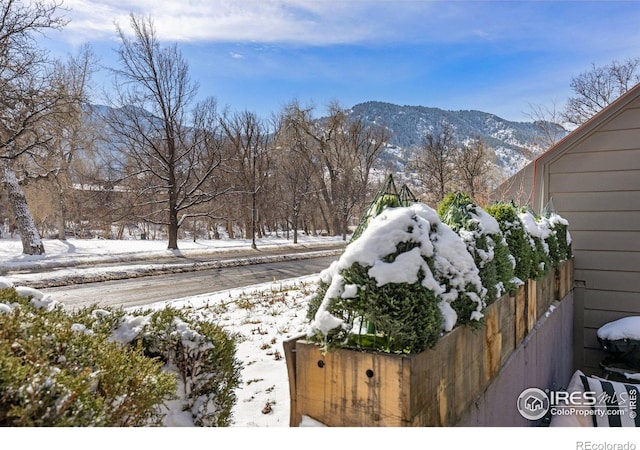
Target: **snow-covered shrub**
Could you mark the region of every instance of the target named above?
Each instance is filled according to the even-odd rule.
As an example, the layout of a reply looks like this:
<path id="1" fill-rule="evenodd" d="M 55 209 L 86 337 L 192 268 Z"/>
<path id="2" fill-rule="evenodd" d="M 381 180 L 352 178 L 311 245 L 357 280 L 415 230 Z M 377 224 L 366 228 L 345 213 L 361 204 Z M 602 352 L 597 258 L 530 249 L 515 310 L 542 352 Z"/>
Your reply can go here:
<path id="1" fill-rule="evenodd" d="M 534 279 L 539 279 L 545 275 L 551 267 L 551 263 L 550 250 L 548 242 L 551 236 L 551 229 L 538 221 L 537 217 L 529 210 L 525 208 L 519 213 L 519 217 L 524 225 L 529 237 L 529 242 L 532 249 L 532 263 L 529 278 Z"/>
<path id="2" fill-rule="evenodd" d="M 555 268 L 560 267 L 560 262 L 572 258 L 571 239 L 568 229 L 568 221 L 556 213 L 543 213 L 543 215 L 535 218 L 539 231 L 540 236 L 543 241 L 543 248 L 547 253 L 549 265 Z"/>
<path id="3" fill-rule="evenodd" d="M 486 212 L 496 219 L 506 241 L 510 254 L 514 259 L 515 263 L 514 270 L 515 279 L 517 284 L 521 284 L 529 278 L 532 270 L 532 265 L 533 251 L 527 231 L 519 215 L 518 209 L 511 203 L 501 203 L 503 202 L 490 205 L 485 208 Z"/>
<path id="4" fill-rule="evenodd" d="M 176 395 L 176 376 L 161 370 L 161 363 L 144 355 L 140 347 L 126 346 L 111 340 L 108 333 L 93 330 L 82 324 L 89 314 L 84 311 L 66 313 L 59 304 L 22 296 L 14 288 L 0 289 L 0 426 L 141 426 L 160 425 L 163 419 L 162 404 Z"/>
<path id="5" fill-rule="evenodd" d="M 134 325 L 137 318 L 144 317 L 144 325 L 136 338 L 141 341 L 147 355 L 159 358 L 167 367 L 178 374 L 179 392 L 182 410 L 190 412 L 194 426 L 228 426 L 231 422 L 231 411 L 236 401 L 235 390 L 239 386 L 241 365 L 235 357 L 236 348 L 233 339 L 220 328 L 209 322 L 196 320 L 180 310 L 168 307 L 154 312 L 141 311 L 132 316 Z M 129 328 L 126 322 L 120 325 Z"/>
<path id="6" fill-rule="evenodd" d="M 453 193 L 446 196 L 439 206 L 438 213 L 443 222 L 450 226 L 461 238 L 465 243 L 468 250 L 473 257 L 479 272 L 483 285 L 487 290 L 486 300 L 488 304 L 496 300 L 506 292 L 515 290 L 514 274 L 515 261 L 510 255 L 508 247 L 497 220 L 476 204 L 466 193 Z"/>
<path id="7" fill-rule="evenodd" d="M 550 214 L 544 216 L 546 217 L 556 238 L 558 247 L 558 256 L 560 260 L 567 260 L 573 257 L 571 243 L 572 241 L 570 233 L 568 229 L 569 223 L 567 220 L 556 213 L 550 213 Z"/>
<path id="8" fill-rule="evenodd" d="M 464 243 L 452 229 L 441 221 L 434 210 L 425 205 L 417 203 L 408 207 L 387 208 L 371 221 L 358 239 L 349 244 L 340 258 L 321 274 L 320 288 L 308 311 L 310 322 L 308 336 L 326 345 L 363 347 L 390 352 L 418 352 L 433 345 L 444 331 L 449 331 L 458 323 L 476 323 L 483 318 L 485 290 L 482 285 L 477 268 Z"/>
<path id="9" fill-rule="evenodd" d="M 560 262 L 565 258 L 561 255 L 556 231 L 547 217 L 542 216 L 535 219 L 538 226 L 542 231 L 543 240 L 545 245 L 545 249 L 547 252 L 549 266 L 555 268 L 560 267 Z"/>
<path id="10" fill-rule="evenodd" d="M 133 426 L 168 425 L 166 402 L 180 402 L 181 410 L 189 417 L 179 423 L 200 426 L 225 426 L 230 424 L 231 412 L 236 400 L 234 390 L 239 385 L 240 364 L 235 357 L 235 341 L 220 328 L 209 322 L 199 320 L 182 311 L 169 308 L 153 311 L 139 311 L 128 313 L 121 309 L 91 307 L 68 313 L 58 304 L 42 297 L 38 292 L 20 288 L 0 290 L 0 424 L 39 426 Z"/>

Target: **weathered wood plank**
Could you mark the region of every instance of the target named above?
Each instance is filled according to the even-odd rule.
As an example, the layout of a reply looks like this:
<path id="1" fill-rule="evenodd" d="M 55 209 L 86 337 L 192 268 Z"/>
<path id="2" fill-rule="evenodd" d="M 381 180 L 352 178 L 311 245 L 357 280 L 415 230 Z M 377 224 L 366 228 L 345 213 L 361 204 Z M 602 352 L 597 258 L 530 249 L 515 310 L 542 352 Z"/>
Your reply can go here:
<path id="1" fill-rule="evenodd" d="M 555 299 L 555 291 L 554 287 L 555 279 L 555 269 L 551 268 L 541 279 L 536 282 L 536 321 L 540 319 L 548 310 L 551 304 Z"/>
<path id="2" fill-rule="evenodd" d="M 409 422 L 419 426 L 440 425 L 447 414 L 447 399 L 445 395 L 447 380 L 452 376 L 451 369 L 446 363 L 455 348 L 456 342 L 456 333 L 451 332 L 444 335 L 433 348 L 414 355 L 409 355 L 405 360 L 405 370 L 409 371 L 409 388 L 410 392 L 409 407 L 404 418 Z M 407 378 L 405 373 L 405 381 Z"/>
<path id="3" fill-rule="evenodd" d="M 304 335 L 300 335 L 283 342 L 283 347 L 287 369 L 289 388 L 289 392 L 291 401 L 290 408 L 290 426 L 294 427 L 299 425 L 302 420 L 297 407 L 297 384 L 296 377 L 297 373 L 296 368 L 296 358 L 297 354 L 296 349 L 296 342 L 304 338 Z"/>
<path id="4" fill-rule="evenodd" d="M 516 337 L 515 346 L 517 347 L 523 340 L 527 332 L 528 321 L 527 320 L 527 312 L 526 285 L 519 286 L 519 287 L 514 296 L 515 302 L 515 339 Z"/>
<path id="5" fill-rule="evenodd" d="M 301 416 L 305 415 L 326 424 L 330 426 L 337 426 L 337 423 L 326 423 L 331 420 L 325 413 L 325 394 L 326 386 L 325 379 L 324 362 L 325 358 L 321 353 L 319 347 L 299 340 L 296 345 L 296 400 L 297 414 Z"/>
<path id="6" fill-rule="evenodd" d="M 500 366 L 504 365 L 509 357 L 516 348 L 516 330 L 515 297 L 507 295 L 502 302 L 498 303 L 500 311 L 498 315 L 500 323 L 499 324 L 499 328 L 502 340 L 501 345 L 501 349 Z"/>
<path id="7" fill-rule="evenodd" d="M 526 285 L 526 307 L 527 333 L 531 331 L 535 325 L 537 318 L 537 281 L 532 279 L 528 279 Z"/>
<path id="8" fill-rule="evenodd" d="M 327 379 L 327 388 L 325 402 L 326 413 L 337 419 L 342 426 L 397 426 L 401 425 L 402 357 L 381 353 L 354 351 L 341 349 L 328 352 L 325 356 Z"/>
<path id="9" fill-rule="evenodd" d="M 504 302 L 500 301 L 490 305 L 487 309 L 485 318 L 484 335 L 484 360 L 483 362 L 484 382 L 487 383 L 496 375 L 500 367 L 502 356 L 502 335 L 500 329 L 500 325 L 499 314 L 502 310 L 498 307 Z M 477 341 L 473 336 L 471 341 Z"/>

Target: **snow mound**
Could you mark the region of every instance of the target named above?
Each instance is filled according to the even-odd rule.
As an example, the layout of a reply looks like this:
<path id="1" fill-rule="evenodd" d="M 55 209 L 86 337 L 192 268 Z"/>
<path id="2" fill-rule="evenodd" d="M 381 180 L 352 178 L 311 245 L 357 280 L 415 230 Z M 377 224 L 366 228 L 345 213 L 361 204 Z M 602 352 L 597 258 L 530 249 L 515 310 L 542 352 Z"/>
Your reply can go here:
<path id="1" fill-rule="evenodd" d="M 629 339 L 640 340 L 640 316 L 631 316 L 622 318 L 604 325 L 597 330 L 597 335 L 600 339 L 613 341 L 614 340 Z"/>

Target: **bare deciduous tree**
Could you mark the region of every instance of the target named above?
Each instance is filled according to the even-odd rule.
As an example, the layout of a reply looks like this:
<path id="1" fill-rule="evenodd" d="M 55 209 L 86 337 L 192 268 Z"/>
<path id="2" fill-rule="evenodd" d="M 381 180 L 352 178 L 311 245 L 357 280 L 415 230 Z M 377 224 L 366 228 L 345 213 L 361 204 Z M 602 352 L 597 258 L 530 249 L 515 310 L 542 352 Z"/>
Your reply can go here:
<path id="1" fill-rule="evenodd" d="M 427 133 L 421 152 L 417 154 L 415 160 L 411 163 L 412 168 L 416 170 L 423 189 L 429 197 L 429 201 L 436 206 L 453 188 L 452 184 L 454 179 L 456 145 L 453 126 L 443 121 L 439 131 L 435 133 Z"/>
<path id="2" fill-rule="evenodd" d="M 313 156 L 313 141 L 301 126 L 298 115 L 302 112 L 297 102 L 293 102 L 284 108 L 278 122 L 275 146 L 276 168 L 282 191 L 282 202 L 284 206 L 284 212 L 288 230 L 290 226 L 293 230 L 293 242 L 298 244 L 298 234 L 301 223 L 301 219 L 306 207 L 309 203 L 315 188 L 313 182 L 319 169 L 317 162 Z"/>
<path id="3" fill-rule="evenodd" d="M 46 154 L 40 159 L 34 161 L 40 171 L 47 174 L 52 190 L 51 194 L 56 208 L 55 218 L 58 230 L 58 238 L 62 240 L 66 239 L 65 231 L 69 210 L 74 209 L 75 192 L 73 188 L 74 180 L 73 167 L 76 155 L 83 150 L 88 155 L 94 139 L 93 129 L 87 126 L 86 115 L 86 107 L 88 103 L 88 93 L 90 86 L 90 79 L 97 61 L 90 47 L 83 46 L 76 57 L 71 57 L 65 62 L 60 61 L 56 62 L 56 79 L 54 87 L 59 90 L 60 96 L 67 97 L 68 101 L 58 109 L 58 113 L 47 122 L 47 127 L 51 128 L 53 137 L 47 145 Z M 76 217 L 76 223 L 82 217 Z"/>
<path id="4" fill-rule="evenodd" d="M 470 143 L 458 146 L 455 152 L 454 161 L 456 174 L 461 190 L 465 192 L 478 202 L 487 197 L 490 186 L 490 175 L 494 165 L 495 157 L 494 153 L 490 150 L 480 138 L 473 138 Z"/>
<path id="5" fill-rule="evenodd" d="M 241 215 L 245 223 L 246 237 L 251 233 L 252 248 L 256 249 L 256 236 L 258 221 L 258 198 L 269 174 L 270 160 L 267 150 L 270 139 L 270 133 L 265 123 L 260 120 L 255 113 L 246 111 L 239 113 L 227 115 L 221 123 L 229 142 L 231 151 L 229 168 L 234 175 L 235 185 L 233 189 L 235 193 L 240 195 Z"/>
<path id="6" fill-rule="evenodd" d="M 563 114 L 565 120 L 576 125 L 580 125 L 614 101 L 640 81 L 640 58 L 633 58 L 622 62 L 614 61 L 607 65 L 601 66 L 592 65 L 591 69 L 572 78 L 571 87 L 576 95 L 569 98 Z"/>
<path id="7" fill-rule="evenodd" d="M 565 120 L 554 101 L 550 106 L 537 104 L 529 104 L 530 111 L 527 115 L 532 120 L 539 132 L 540 137 L 538 139 L 537 145 L 539 149 L 536 153 L 541 153 L 547 150 L 553 146 L 569 132 L 560 124 Z"/>
<path id="8" fill-rule="evenodd" d="M 22 2 L 7 0 L 0 5 L 0 178 L 7 191 L 21 237 L 24 254 L 43 254 L 45 250 L 28 207 L 25 196 L 13 166 L 18 159 L 41 150 L 52 140 L 51 129 L 46 126 L 46 121 L 59 112 L 60 107 L 68 101 L 52 84 L 55 79 L 53 67 L 45 52 L 37 46 L 35 36 L 47 30 L 62 28 L 67 22 L 59 14 L 61 4 L 55 1 L 36 0 L 26 5 Z"/>
<path id="9" fill-rule="evenodd" d="M 193 211 L 196 206 L 213 201 L 220 193 L 207 190 L 208 182 L 222 163 L 221 144 L 218 131 L 219 120 L 215 100 L 209 99 L 196 106 L 191 117 L 189 115 L 198 87 L 189 77 L 188 65 L 175 44 L 161 47 L 152 20 L 130 15 L 130 24 L 134 35 L 130 39 L 118 25 L 117 30 L 120 41 L 118 52 L 121 68 L 114 69 L 117 110 L 107 118 L 113 139 L 123 154 L 121 171 L 137 194 L 133 208 L 148 222 L 166 226 L 168 231 L 168 249 L 178 249 L 178 229 L 186 218 L 207 213 Z"/>
<path id="10" fill-rule="evenodd" d="M 301 109 L 294 115 L 297 127 L 305 132 L 313 141 L 313 156 L 319 162 L 320 167 L 316 174 L 317 189 L 322 200 L 319 206 L 329 232 L 341 236 L 346 240 L 349 222 L 353 218 L 356 208 L 363 205 L 369 182 L 370 172 L 381 151 L 386 140 L 386 130 L 383 126 L 367 127 L 362 118 L 349 116 L 341 106 L 334 102 L 328 106 L 328 116 L 322 120 L 313 120 L 311 116 L 312 109 Z"/>

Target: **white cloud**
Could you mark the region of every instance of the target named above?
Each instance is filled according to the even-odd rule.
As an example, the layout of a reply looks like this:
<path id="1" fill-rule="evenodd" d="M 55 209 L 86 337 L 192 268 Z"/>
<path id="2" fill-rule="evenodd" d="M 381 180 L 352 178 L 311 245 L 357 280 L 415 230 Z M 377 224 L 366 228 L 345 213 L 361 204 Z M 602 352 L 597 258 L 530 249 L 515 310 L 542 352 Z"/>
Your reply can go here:
<path id="1" fill-rule="evenodd" d="M 352 1 L 266 0 L 131 0 L 126 2 L 115 0 L 98 1 L 94 0 L 66 0 L 65 5 L 70 11 L 71 24 L 67 28 L 67 40 L 108 38 L 115 33 L 114 22 L 118 22 L 125 30 L 131 12 L 152 17 L 160 39 L 176 41 L 259 42 L 263 43 L 290 42 L 314 45 L 353 43 L 393 38 L 400 29 L 403 34 L 413 29 L 416 36 L 422 34 L 420 22 L 409 25 L 419 18 L 411 12 L 417 10 L 423 12 L 431 8 L 432 2 L 376 1 Z"/>
<path id="2" fill-rule="evenodd" d="M 191 0 L 187 1 L 165 0 L 150 1 L 146 0 L 133 0 L 126 2 L 114 0 L 101 1 L 89 0 L 67 0 L 64 5 L 71 10 L 68 15 L 72 20 L 67 27 L 68 36 L 73 35 L 73 39 L 108 37 L 115 32 L 114 22 L 118 22 L 126 30 L 130 12 L 152 17 L 160 39 L 183 41 L 259 41 L 264 42 L 290 39 L 296 35 L 314 41 L 319 21 L 315 15 L 313 8 L 304 9 L 300 12 L 290 11 L 287 3 L 266 1 L 223 1 Z"/>

